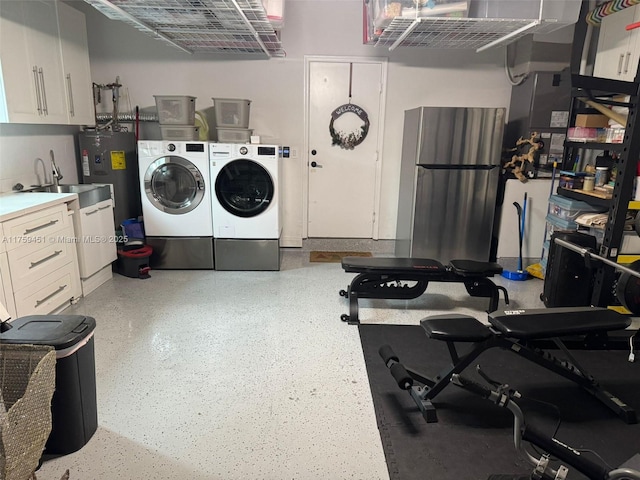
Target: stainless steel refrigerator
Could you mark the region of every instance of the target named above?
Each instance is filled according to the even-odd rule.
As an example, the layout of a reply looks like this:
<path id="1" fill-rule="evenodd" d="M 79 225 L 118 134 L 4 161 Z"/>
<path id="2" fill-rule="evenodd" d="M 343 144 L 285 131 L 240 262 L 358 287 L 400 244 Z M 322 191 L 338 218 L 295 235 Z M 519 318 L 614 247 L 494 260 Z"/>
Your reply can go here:
<path id="1" fill-rule="evenodd" d="M 395 255 L 401 257 L 429 258 L 445 263 L 453 259 L 490 260 L 492 244 L 494 219 L 500 171 L 501 148 L 503 140 L 505 108 L 476 108 L 420 107 L 405 111 L 402 152 Z"/>

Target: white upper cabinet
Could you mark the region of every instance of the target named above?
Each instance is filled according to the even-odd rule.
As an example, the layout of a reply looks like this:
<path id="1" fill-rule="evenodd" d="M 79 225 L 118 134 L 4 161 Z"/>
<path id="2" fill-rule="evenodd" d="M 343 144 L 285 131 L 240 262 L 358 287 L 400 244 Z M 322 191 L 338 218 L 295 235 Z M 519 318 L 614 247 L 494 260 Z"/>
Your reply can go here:
<path id="1" fill-rule="evenodd" d="M 640 21 L 640 4 L 604 17 L 601 23 L 593 76 L 628 81 L 633 81 L 637 71 L 640 54 L 640 29 L 626 30 L 627 25 Z"/>
<path id="2" fill-rule="evenodd" d="M 95 125 L 95 118 L 92 85 L 88 52 L 87 34 L 85 17 L 83 13 L 63 3 L 58 2 L 58 18 L 60 41 L 67 105 L 69 116 L 69 123 L 81 125 Z"/>
<path id="3" fill-rule="evenodd" d="M 68 124 L 94 124 L 93 114 L 89 117 L 84 113 L 93 103 L 90 79 L 87 65 L 78 70 L 80 52 L 84 47 L 84 56 L 88 66 L 88 52 L 86 48 L 86 28 L 82 19 L 83 36 L 78 44 L 79 28 L 76 12 L 83 17 L 82 13 L 52 0 L 44 1 L 21 1 L 1 0 L 0 5 L 0 122 L 9 123 Z M 65 34 L 61 39 L 59 23 L 59 15 L 61 27 L 73 37 L 73 41 Z M 68 72 L 63 61 L 63 53 L 69 52 Z M 81 90 L 81 82 L 88 82 Z M 67 15 L 73 15 L 72 19 L 67 19 Z M 83 115 L 75 113 L 82 111 Z"/>

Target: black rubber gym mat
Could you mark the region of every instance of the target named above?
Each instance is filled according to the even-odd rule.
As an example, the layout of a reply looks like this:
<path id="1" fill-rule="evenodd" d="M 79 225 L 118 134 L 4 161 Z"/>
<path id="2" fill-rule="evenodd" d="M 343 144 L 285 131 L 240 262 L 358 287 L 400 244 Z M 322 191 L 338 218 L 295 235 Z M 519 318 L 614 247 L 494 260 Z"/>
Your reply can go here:
<path id="1" fill-rule="evenodd" d="M 453 385 L 449 385 L 436 397 L 435 404 L 438 414 L 438 423 L 427 424 L 408 393 L 399 389 L 377 352 L 382 344 L 390 344 L 402 363 L 432 377 L 449 367 L 450 359 L 445 343 L 428 339 L 420 326 L 378 325 L 358 325 L 380 434 L 391 479 L 485 480 L 492 474 L 525 474 L 530 471 L 529 464 L 514 448 L 511 413 Z M 640 450 L 640 425 L 628 425 L 588 393 L 573 383 L 512 353 L 495 348 L 482 353 L 477 361 L 488 375 L 520 390 L 527 399 L 520 402 L 528 419 L 550 435 L 554 432 L 559 414 L 562 420 L 556 438 L 574 447 L 594 450 L 612 466 L 618 466 Z M 577 361 L 600 381 L 603 387 L 640 412 L 640 363 L 627 362 L 628 351 L 571 351 Z M 474 365 L 467 369 L 465 375 L 478 380 Z M 553 403 L 559 410 L 543 405 L 532 399 Z M 586 478 L 572 471 L 570 479 Z"/>

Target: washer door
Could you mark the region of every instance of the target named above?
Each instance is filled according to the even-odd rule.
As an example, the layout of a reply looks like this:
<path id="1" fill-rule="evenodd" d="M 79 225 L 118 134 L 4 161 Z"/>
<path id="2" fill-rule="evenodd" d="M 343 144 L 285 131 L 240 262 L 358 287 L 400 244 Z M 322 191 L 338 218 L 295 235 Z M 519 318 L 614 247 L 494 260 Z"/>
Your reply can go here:
<path id="1" fill-rule="evenodd" d="M 191 162 L 181 157 L 173 156 L 166 156 L 158 159 L 151 164 L 145 173 L 144 180 L 145 193 L 150 202 L 157 208 L 168 214 L 184 214 L 193 210 L 201 203 L 205 193 L 205 185 L 203 177 L 199 169 Z"/>
<path id="2" fill-rule="evenodd" d="M 215 187 L 215 192 L 220 205 L 227 211 L 235 216 L 247 218 L 256 216 L 265 211 L 271 204 L 274 194 L 274 183 L 268 171 L 260 164 L 250 160 L 240 159 L 232 161 L 222 168 L 216 178 Z"/>

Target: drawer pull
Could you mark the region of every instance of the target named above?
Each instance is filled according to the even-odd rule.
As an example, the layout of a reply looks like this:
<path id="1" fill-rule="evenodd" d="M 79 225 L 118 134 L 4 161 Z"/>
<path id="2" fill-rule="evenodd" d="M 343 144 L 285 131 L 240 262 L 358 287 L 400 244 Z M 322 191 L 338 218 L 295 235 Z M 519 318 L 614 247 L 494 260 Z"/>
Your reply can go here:
<path id="1" fill-rule="evenodd" d="M 56 257 L 62 253 L 62 250 L 57 250 L 59 251 L 56 251 L 52 254 L 42 259 L 35 262 L 31 262 L 29 269 L 33 268 L 51 259 Z"/>
<path id="2" fill-rule="evenodd" d="M 24 235 L 25 234 L 26 235 L 45 228 L 55 225 L 59 220 L 56 219 L 49 222 L 30 229 L 25 229 Z"/>
<path id="3" fill-rule="evenodd" d="M 86 212 L 85 215 L 88 216 L 94 214 L 98 212 L 98 209 L 88 212 Z"/>
<path id="4" fill-rule="evenodd" d="M 55 291 L 48 295 L 42 299 L 35 302 L 35 307 L 37 307 L 44 303 L 59 293 L 63 291 L 67 288 L 67 285 L 62 285 L 64 286 L 61 286 Z"/>
<path id="5" fill-rule="evenodd" d="M 111 205 L 106 205 L 108 206 L 99 207 L 98 210 L 103 210 L 112 208 Z"/>

